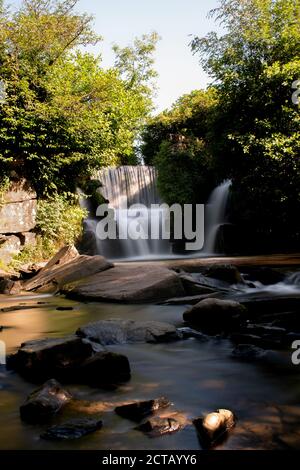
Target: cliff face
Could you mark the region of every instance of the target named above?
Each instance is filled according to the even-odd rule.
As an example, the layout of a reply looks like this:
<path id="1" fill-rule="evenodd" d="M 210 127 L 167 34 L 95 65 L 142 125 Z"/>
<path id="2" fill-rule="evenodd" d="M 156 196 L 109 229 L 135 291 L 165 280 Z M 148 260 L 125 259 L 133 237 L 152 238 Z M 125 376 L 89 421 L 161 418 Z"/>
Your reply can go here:
<path id="1" fill-rule="evenodd" d="M 10 262 L 13 256 L 19 252 L 24 246 L 35 243 L 35 235 L 33 231 L 36 224 L 37 200 L 37 196 L 35 192 L 25 179 L 11 182 L 9 189 L 2 195 L 0 203 L 0 260 L 6 264 Z"/>

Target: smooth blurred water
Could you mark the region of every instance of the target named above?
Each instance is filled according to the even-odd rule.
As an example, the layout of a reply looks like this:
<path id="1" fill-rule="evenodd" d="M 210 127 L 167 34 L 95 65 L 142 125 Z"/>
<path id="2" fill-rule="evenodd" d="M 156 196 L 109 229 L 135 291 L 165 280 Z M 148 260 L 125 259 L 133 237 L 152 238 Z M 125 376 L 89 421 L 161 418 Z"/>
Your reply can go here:
<path id="1" fill-rule="evenodd" d="M 196 417 L 219 408 L 229 408 L 237 414 L 239 424 L 221 448 L 230 449 L 274 449 L 286 447 L 281 437 L 298 432 L 300 420 L 300 395 L 299 368 L 290 364 L 290 351 L 278 353 L 278 359 L 265 365 L 242 363 L 229 357 L 233 347 L 229 341 L 213 339 L 207 342 L 191 339 L 166 344 L 143 344 L 114 346 L 109 348 L 128 355 L 132 370 L 132 380 L 112 392 L 76 385 L 68 387 L 76 397 L 92 403 L 88 408 L 68 409 L 53 422 L 60 422 L 70 417 L 88 415 L 103 418 L 103 429 L 82 439 L 72 442 L 46 442 L 38 437 L 45 427 L 24 424 L 20 421 L 19 407 L 25 399 L 36 387 L 20 378 L 16 373 L 6 371 L 4 366 L 0 367 L 0 449 L 182 449 L 199 449 L 200 445 L 194 427 L 189 424 L 181 431 L 173 435 L 152 439 L 133 429 L 135 424 L 116 415 L 113 410 L 116 405 L 130 400 L 147 399 L 165 396 L 173 402 L 173 408 L 189 423 Z M 128 305 L 93 303 L 78 303 L 58 297 L 43 296 L 37 297 L 31 295 L 27 297 L 9 298 L 0 296 L 0 308 L 23 304 L 24 309 L 0 314 L 0 325 L 6 327 L 0 335 L 0 340 L 5 341 L 8 353 L 13 352 L 23 341 L 45 337 L 57 337 L 72 333 L 80 326 L 90 321 L 112 318 L 127 318 L 139 320 L 160 320 L 182 326 L 182 313 L 186 307 L 143 305 Z M 57 305 L 74 306 L 73 311 L 56 311 Z"/>

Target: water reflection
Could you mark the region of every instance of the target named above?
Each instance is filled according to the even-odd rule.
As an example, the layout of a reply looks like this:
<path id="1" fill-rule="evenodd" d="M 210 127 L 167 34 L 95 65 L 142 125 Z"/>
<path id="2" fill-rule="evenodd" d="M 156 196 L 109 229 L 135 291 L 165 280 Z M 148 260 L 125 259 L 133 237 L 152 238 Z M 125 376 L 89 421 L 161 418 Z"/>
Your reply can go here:
<path id="1" fill-rule="evenodd" d="M 190 424 L 193 418 L 220 408 L 232 409 L 238 417 L 238 424 L 230 437 L 221 447 L 228 449 L 268 449 L 292 447 L 300 448 L 300 437 L 298 433 L 300 418 L 298 369 L 293 366 L 276 367 L 272 365 L 244 364 L 230 358 L 232 346 L 228 341 L 212 340 L 205 343 L 190 339 L 174 343 L 153 345 L 149 344 L 123 345 L 113 346 L 109 349 L 127 354 L 132 368 L 132 381 L 114 391 L 105 391 L 82 386 L 68 387 L 78 400 L 68 407 L 64 415 L 56 418 L 55 423 L 73 416 L 93 416 L 103 418 L 104 425 L 102 430 L 75 442 L 56 443 L 40 440 L 39 436 L 44 427 L 22 424 L 19 417 L 19 406 L 35 387 L 23 380 L 17 375 L 0 368 L 0 448 L 7 449 L 199 449 L 199 443 L 194 427 Z M 79 303 L 56 297 L 32 297 L 23 299 L 0 298 L 0 309 L 22 304 L 25 309 L 0 312 L 0 325 L 5 327 L 0 335 L 0 339 L 6 342 L 8 351 L 12 352 L 24 341 L 36 338 L 62 336 L 73 332 L 80 326 L 90 321 L 112 318 L 129 318 L 135 320 L 153 320 L 168 321 L 180 325 L 184 306 L 122 305 L 95 303 Z M 150 440 L 143 434 L 133 429 L 135 424 L 114 414 L 114 407 L 128 401 L 154 398 L 165 395 L 174 404 L 169 413 L 176 413 L 185 424 L 184 430 L 172 435 Z M 72 311 L 57 311 L 58 306 L 72 306 Z"/>

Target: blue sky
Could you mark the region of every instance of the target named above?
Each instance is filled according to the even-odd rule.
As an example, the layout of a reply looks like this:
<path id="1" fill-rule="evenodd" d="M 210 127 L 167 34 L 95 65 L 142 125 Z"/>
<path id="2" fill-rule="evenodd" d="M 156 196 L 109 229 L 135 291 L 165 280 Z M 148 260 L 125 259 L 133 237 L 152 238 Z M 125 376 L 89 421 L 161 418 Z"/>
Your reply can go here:
<path id="1" fill-rule="evenodd" d="M 197 57 L 192 55 L 189 44 L 192 35 L 202 36 L 216 27 L 212 19 L 207 18 L 208 11 L 217 6 L 219 0 L 104 0 L 80 0 L 77 9 L 91 13 L 95 16 L 95 29 L 105 40 L 93 49 L 97 53 L 101 52 L 104 66 L 112 66 L 114 57 L 111 51 L 111 44 L 115 42 L 123 46 L 131 42 L 135 37 L 156 30 L 162 38 L 158 46 L 155 58 L 155 67 L 159 74 L 157 81 L 158 87 L 156 102 L 158 111 L 169 107 L 181 95 L 195 89 L 205 87 L 209 80 L 199 64 Z M 18 5 L 21 0 L 10 0 L 10 5 Z"/>

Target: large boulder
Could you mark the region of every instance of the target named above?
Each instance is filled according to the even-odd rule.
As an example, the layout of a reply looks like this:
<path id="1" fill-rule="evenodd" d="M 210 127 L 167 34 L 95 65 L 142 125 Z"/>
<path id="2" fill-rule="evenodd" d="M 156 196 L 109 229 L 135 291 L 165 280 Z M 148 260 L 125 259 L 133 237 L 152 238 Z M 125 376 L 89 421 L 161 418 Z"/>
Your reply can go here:
<path id="1" fill-rule="evenodd" d="M 24 343 L 15 355 L 8 357 L 8 367 L 15 370 L 28 379 L 34 382 L 38 382 L 52 378 L 65 382 L 84 383 L 97 386 L 113 384 L 113 385 L 130 379 L 130 366 L 126 356 L 108 351 L 98 344 L 95 344 L 88 340 L 74 335 L 63 338 L 55 338 L 38 340 Z"/>
<path id="2" fill-rule="evenodd" d="M 73 379 L 79 383 L 84 383 L 96 387 L 101 387 L 114 386 L 120 383 L 130 380 L 131 375 L 129 362 L 126 356 L 116 353 L 104 350 L 98 352 L 86 360 L 77 368 L 72 372 Z"/>
<path id="3" fill-rule="evenodd" d="M 112 267 L 113 265 L 101 256 L 88 256 L 80 255 L 69 247 L 61 250 L 38 274 L 24 283 L 23 286 L 24 290 L 31 291 L 58 291 L 65 285 L 88 277 L 96 273 L 99 273 Z"/>
<path id="4" fill-rule="evenodd" d="M 82 327 L 77 330 L 77 335 L 90 339 L 103 345 L 118 344 L 142 342 L 152 343 L 165 342 L 179 339 L 180 336 L 174 326 L 167 323 L 152 321 L 148 321 L 142 322 L 130 320 L 101 320 Z"/>
<path id="5" fill-rule="evenodd" d="M 234 328 L 239 328 L 246 312 L 246 308 L 237 302 L 228 300 L 222 300 L 213 298 L 209 298 L 201 301 L 194 306 L 188 309 L 183 315 L 184 320 L 189 323 L 196 326 L 206 333 L 213 334 L 230 331 Z"/>
<path id="6" fill-rule="evenodd" d="M 184 290 L 181 281 L 177 274 L 165 268 L 153 265 L 146 265 L 142 267 L 133 265 L 120 265 L 106 271 L 94 275 L 70 285 L 64 287 L 63 291 L 69 298 L 80 299 L 85 299 L 105 301 L 135 303 L 152 302 L 166 299 L 173 296 L 184 295 Z"/>
<path id="7" fill-rule="evenodd" d="M 8 366 L 25 376 L 34 380 L 45 380 L 53 378 L 57 378 L 62 376 L 75 368 L 85 360 L 93 355 L 94 351 L 92 343 L 77 336 L 73 335 L 62 338 L 49 338 L 31 341 L 23 343 L 17 353 L 8 358 Z"/>
<path id="8" fill-rule="evenodd" d="M 20 415 L 22 420 L 29 423 L 42 423 L 46 422 L 55 415 L 72 399 L 72 395 L 68 391 L 64 390 L 60 384 L 56 380 L 52 379 L 47 382 L 40 388 L 29 395 L 25 402 L 20 408 Z"/>

